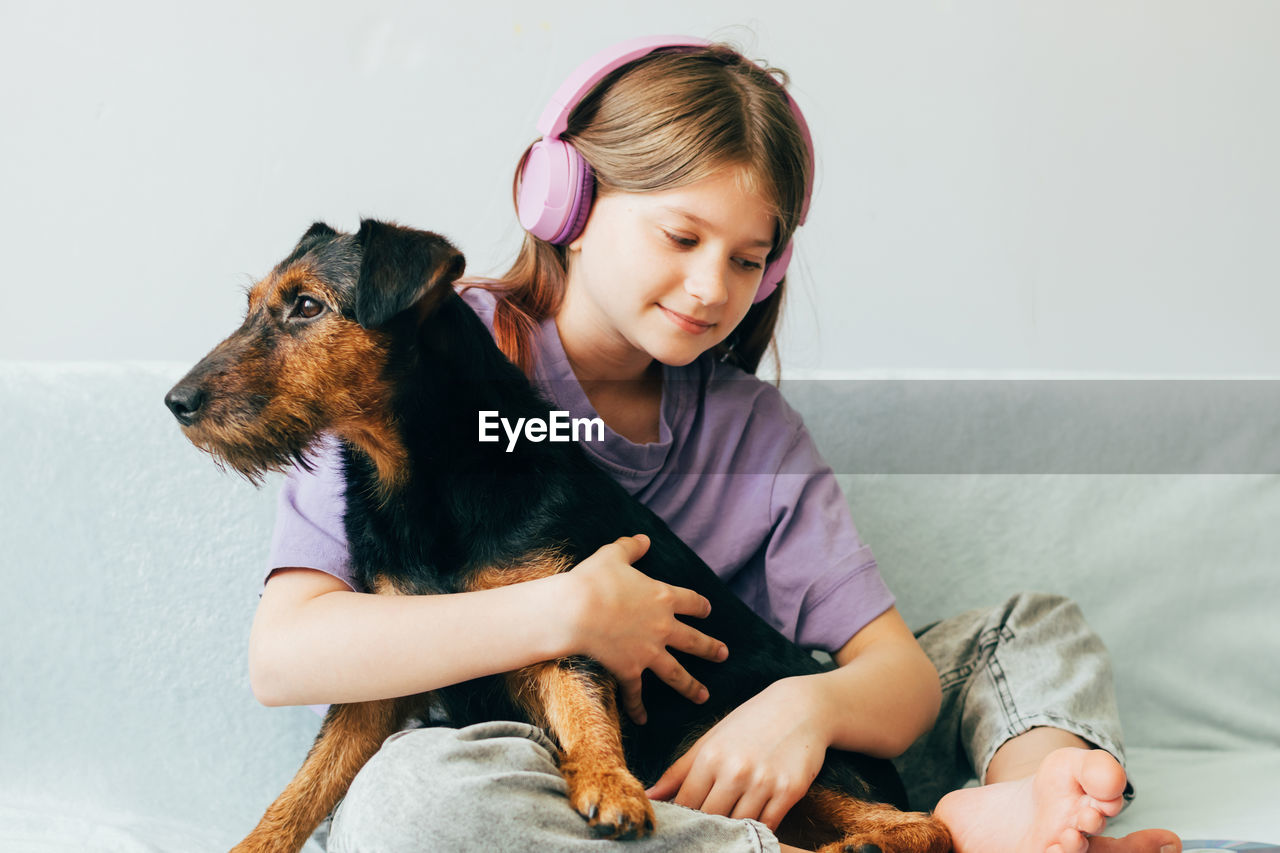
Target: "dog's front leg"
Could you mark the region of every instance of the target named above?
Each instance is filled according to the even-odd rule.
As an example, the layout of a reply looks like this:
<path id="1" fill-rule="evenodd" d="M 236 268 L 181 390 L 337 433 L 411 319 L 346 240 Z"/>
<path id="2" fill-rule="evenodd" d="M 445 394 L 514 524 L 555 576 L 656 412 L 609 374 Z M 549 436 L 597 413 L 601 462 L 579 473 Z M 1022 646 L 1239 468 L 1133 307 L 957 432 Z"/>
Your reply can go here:
<path id="1" fill-rule="evenodd" d="M 953 849 L 951 836 L 946 826 L 933 816 L 922 812 L 903 812 L 890 805 L 865 802 L 846 794 L 815 785 L 785 819 L 777 835 L 792 844 L 800 843 L 789 835 L 788 829 L 796 826 L 798 818 L 832 828 L 841 838 L 819 848 L 819 853 L 862 853 L 867 850 L 877 850 L 886 853 L 950 853 Z"/>
<path id="2" fill-rule="evenodd" d="M 320 731 L 301 768 L 284 791 L 268 809 L 254 830 L 231 853 L 295 853 L 300 850 L 314 830 L 345 795 L 356 774 L 378 750 L 385 739 L 398 730 L 408 712 L 407 700 L 391 699 L 331 706 Z"/>
<path id="3" fill-rule="evenodd" d="M 620 723 L 615 697 L 616 688 L 612 680 L 575 667 L 572 660 L 533 665 L 512 675 L 519 682 L 515 693 L 536 719 L 551 731 L 561 747 L 560 770 L 566 781 L 571 804 L 588 822 L 596 834 L 602 837 L 625 839 L 643 838 L 651 833 L 655 822 L 653 809 L 642 785 L 627 768 L 621 740 Z"/>

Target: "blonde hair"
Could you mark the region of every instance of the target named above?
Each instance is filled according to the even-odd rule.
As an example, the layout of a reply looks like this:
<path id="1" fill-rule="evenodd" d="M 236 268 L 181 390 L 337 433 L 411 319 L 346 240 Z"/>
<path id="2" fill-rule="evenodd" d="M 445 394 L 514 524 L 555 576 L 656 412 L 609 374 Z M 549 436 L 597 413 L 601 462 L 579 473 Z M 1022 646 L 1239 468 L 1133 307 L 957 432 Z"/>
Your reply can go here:
<path id="1" fill-rule="evenodd" d="M 661 191 L 690 184 L 729 167 L 740 168 L 752 186 L 773 207 L 777 220 L 771 260 L 786 246 L 799 223 L 811 167 L 808 149 L 782 88 L 787 78 L 783 72 L 748 61 L 730 45 L 714 44 L 705 48 L 656 51 L 618 70 L 600 82 L 572 111 L 564 139 L 571 141 L 593 169 L 597 193 Z M 495 280 L 472 284 L 498 293 L 494 324 L 498 346 L 529 375 L 534 362 L 533 339 L 541 322 L 558 310 L 567 278 L 567 250 L 526 233 L 522 247 L 507 273 Z M 768 298 L 753 306 L 732 334 L 716 348 L 714 355 L 752 374 L 772 345 L 785 289 L 785 279 Z M 520 171 L 518 166 L 512 188 L 515 199 Z"/>

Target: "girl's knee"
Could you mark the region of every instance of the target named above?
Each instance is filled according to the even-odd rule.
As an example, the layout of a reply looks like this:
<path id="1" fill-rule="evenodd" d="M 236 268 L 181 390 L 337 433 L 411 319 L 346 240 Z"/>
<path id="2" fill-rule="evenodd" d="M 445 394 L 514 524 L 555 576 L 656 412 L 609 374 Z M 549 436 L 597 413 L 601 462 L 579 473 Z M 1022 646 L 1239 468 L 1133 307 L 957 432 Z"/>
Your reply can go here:
<path id="1" fill-rule="evenodd" d="M 522 723 L 483 723 L 461 729 L 435 727 L 404 731 L 390 737 L 356 777 L 336 813 L 330 842 L 332 850 L 361 849 L 398 850 L 419 848 L 422 837 L 481 837 L 533 808 L 528 801 L 563 795 L 564 784 L 557 768 L 554 746 L 541 731 Z"/>
<path id="2" fill-rule="evenodd" d="M 999 610 L 1001 627 L 1014 636 L 1030 633 L 1036 634 L 1048 639 L 1056 636 L 1065 638 L 1084 636 L 1096 639 L 1096 634 L 1088 624 L 1080 607 L 1073 599 L 1059 594 L 1034 592 L 1021 592 L 1009 598 Z"/>
<path id="3" fill-rule="evenodd" d="M 1009 596 L 1002 608 L 1009 618 L 1036 619 L 1054 615 L 1080 613 L 1078 605 L 1070 598 L 1061 594 L 1030 591 L 1022 591 Z"/>

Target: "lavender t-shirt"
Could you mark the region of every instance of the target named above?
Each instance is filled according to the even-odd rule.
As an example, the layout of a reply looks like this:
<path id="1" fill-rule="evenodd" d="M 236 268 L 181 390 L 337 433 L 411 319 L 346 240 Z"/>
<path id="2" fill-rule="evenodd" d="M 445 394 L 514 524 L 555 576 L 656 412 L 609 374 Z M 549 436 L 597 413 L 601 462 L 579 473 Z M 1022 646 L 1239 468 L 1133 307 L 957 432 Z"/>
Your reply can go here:
<path id="1" fill-rule="evenodd" d="M 763 619 L 800 645 L 833 652 L 894 603 L 869 548 L 860 541 L 841 490 L 796 413 L 773 386 L 705 355 L 684 367 L 665 366 L 658 442 L 638 445 L 604 427 L 603 440 L 580 442 L 590 458 L 659 516 Z M 344 491 L 337 442 L 328 439 L 320 446 L 312 473 L 294 469 L 282 487 L 268 568 L 305 567 L 325 571 L 354 587 L 343 523 Z M 573 373 L 552 319 L 542 325 L 535 380 L 555 405 L 575 418 L 598 417 Z M 473 287 L 462 296 L 491 330 L 495 296 Z M 619 537 L 639 531 L 618 530 Z"/>

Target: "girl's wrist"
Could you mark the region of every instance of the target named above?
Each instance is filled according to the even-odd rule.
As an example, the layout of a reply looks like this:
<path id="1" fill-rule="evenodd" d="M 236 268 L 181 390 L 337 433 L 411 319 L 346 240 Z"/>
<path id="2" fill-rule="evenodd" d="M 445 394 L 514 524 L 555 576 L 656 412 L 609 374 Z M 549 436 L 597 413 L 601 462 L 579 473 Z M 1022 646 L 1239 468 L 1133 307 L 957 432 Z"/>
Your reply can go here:
<path id="1" fill-rule="evenodd" d="M 575 581 L 570 571 L 529 582 L 538 585 L 533 604 L 544 617 L 539 622 L 546 627 L 539 650 L 548 660 L 581 654 L 580 631 L 583 607 L 579 585 Z"/>
<path id="2" fill-rule="evenodd" d="M 782 691 L 788 703 L 805 719 L 805 725 L 830 747 L 836 739 L 838 708 L 823 678 L 824 673 L 787 677 L 776 682 L 770 688 Z"/>

